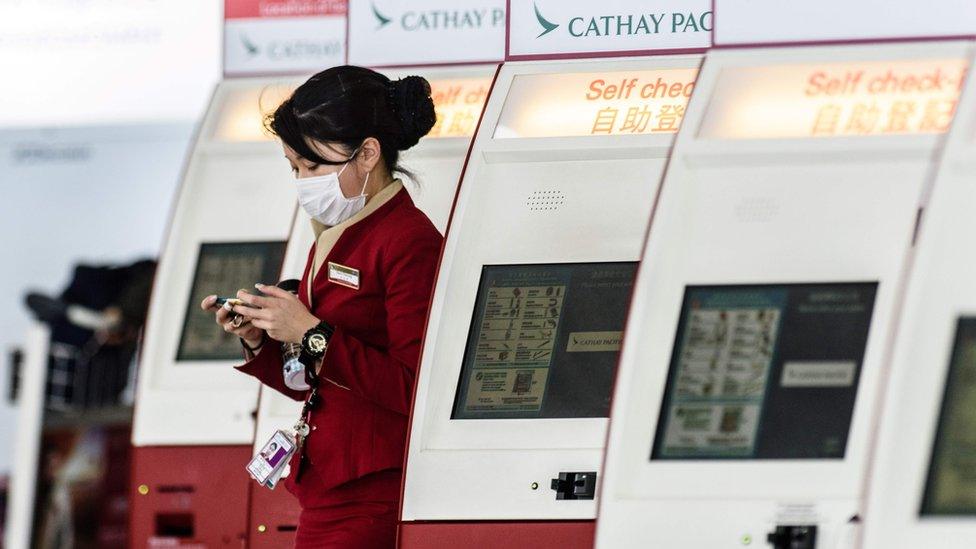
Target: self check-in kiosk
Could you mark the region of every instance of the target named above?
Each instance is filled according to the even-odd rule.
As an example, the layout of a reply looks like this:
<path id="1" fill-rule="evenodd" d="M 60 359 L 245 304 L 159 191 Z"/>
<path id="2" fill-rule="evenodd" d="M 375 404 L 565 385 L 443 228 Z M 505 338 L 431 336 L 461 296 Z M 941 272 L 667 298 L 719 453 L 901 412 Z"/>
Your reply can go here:
<path id="1" fill-rule="evenodd" d="M 862 548 L 915 547 L 966 548 L 976 546 L 976 338 L 976 221 L 971 210 L 976 201 L 976 90 L 970 77 L 948 138 L 939 171 L 925 212 L 893 357 L 892 370 L 880 426 L 879 445 L 874 455 Z"/>
<path id="2" fill-rule="evenodd" d="M 591 547 L 597 495 L 612 383 L 641 247 L 663 169 L 697 74 L 698 55 L 622 60 L 505 63 L 499 71 L 466 163 L 447 237 L 425 338 L 410 433 L 399 540 L 401 548 L 474 547 Z"/>
<path id="3" fill-rule="evenodd" d="M 616 384 L 597 532 L 597 547 L 716 547 L 834 548 L 852 540 L 863 514 L 864 480 L 884 365 L 920 205 L 968 65 L 969 45 L 960 41 L 857 46 L 712 50 L 707 56 L 668 167 L 638 277 Z"/>
<path id="4" fill-rule="evenodd" d="M 250 457 L 259 384 L 231 368 L 242 361 L 241 343 L 214 323 L 213 314 L 202 311 L 198 305 L 208 294 L 235 295 L 238 289 L 278 279 L 296 207 L 294 189 L 279 147 L 263 131 L 263 113 L 274 109 L 295 84 L 289 80 L 237 79 L 219 83 L 189 157 L 153 290 L 143 348 L 140 359 L 133 433 L 131 540 L 132 547 L 171 546 L 239 547 L 245 538 L 249 479 L 242 469 Z"/>
<path id="5" fill-rule="evenodd" d="M 454 68 L 414 68 L 407 71 L 381 70 L 393 80 L 413 73 L 423 76 L 430 82 L 438 120 L 431 132 L 414 147 L 401 156 L 401 164 L 416 176 L 416 181 L 406 180 L 404 185 L 417 206 L 426 214 L 441 232 L 445 231 L 465 155 L 482 110 L 496 67 L 492 65 L 474 65 Z M 252 482 L 249 527 L 249 546 L 253 549 L 286 547 L 293 543 L 300 509 L 294 497 L 281 486 L 272 491 Z M 269 388 L 262 386 L 254 442 L 256 452 L 278 429 L 289 430 L 300 415 L 301 405 Z M 310 220 L 304 211 L 299 211 L 292 229 L 281 278 L 301 278 L 313 239 Z"/>

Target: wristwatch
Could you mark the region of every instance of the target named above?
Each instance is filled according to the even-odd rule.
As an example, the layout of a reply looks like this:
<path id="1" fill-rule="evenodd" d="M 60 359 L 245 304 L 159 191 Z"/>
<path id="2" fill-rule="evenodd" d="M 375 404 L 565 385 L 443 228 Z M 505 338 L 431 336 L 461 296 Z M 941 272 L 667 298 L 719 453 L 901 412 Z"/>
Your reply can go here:
<path id="1" fill-rule="evenodd" d="M 319 360 L 324 356 L 328 346 L 328 343 L 335 329 L 327 323 L 323 321 L 307 331 L 304 335 L 301 344 L 301 352 L 300 361 L 307 366 Z"/>

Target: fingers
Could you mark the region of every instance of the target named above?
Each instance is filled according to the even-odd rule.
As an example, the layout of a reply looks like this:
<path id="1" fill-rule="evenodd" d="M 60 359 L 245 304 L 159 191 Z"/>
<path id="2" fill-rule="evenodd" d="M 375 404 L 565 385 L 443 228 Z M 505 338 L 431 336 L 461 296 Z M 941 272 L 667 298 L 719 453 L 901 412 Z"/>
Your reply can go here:
<path id="1" fill-rule="evenodd" d="M 233 313 L 243 316 L 251 320 L 257 319 L 268 320 L 272 319 L 272 312 L 266 308 L 261 309 L 238 305 L 232 308 Z"/>
<path id="2" fill-rule="evenodd" d="M 250 320 L 243 316 L 230 313 L 228 313 L 222 322 L 218 321 L 227 333 L 233 333 L 237 330 L 246 326 Z"/>
<path id="3" fill-rule="evenodd" d="M 263 308 L 270 305 L 270 300 L 266 297 L 257 296 L 249 293 L 243 290 L 239 290 L 237 293 L 237 297 L 247 304 L 254 308 Z"/>
<path id="4" fill-rule="evenodd" d="M 296 300 L 297 296 L 290 292 L 274 286 L 259 284 L 254 285 L 258 290 L 267 295 L 278 298 Z"/>
<path id="5" fill-rule="evenodd" d="M 251 324 L 253 327 L 261 329 L 266 331 L 271 329 L 273 327 L 273 323 L 269 321 L 260 319 L 254 319 Z"/>
<path id="6" fill-rule="evenodd" d="M 203 299 L 200 305 L 201 309 L 208 311 L 214 309 L 216 306 L 217 295 L 209 295 Z"/>
<path id="7" fill-rule="evenodd" d="M 256 328 L 251 321 L 245 319 L 238 325 L 236 325 L 236 320 L 243 317 L 235 317 L 235 320 L 230 321 L 227 322 L 221 325 L 224 331 L 226 332 L 245 339 L 255 339 L 259 337 L 262 330 Z"/>
<path id="8" fill-rule="evenodd" d="M 226 306 L 223 306 L 216 309 L 215 318 L 217 323 L 222 325 L 230 321 L 234 313 Z"/>

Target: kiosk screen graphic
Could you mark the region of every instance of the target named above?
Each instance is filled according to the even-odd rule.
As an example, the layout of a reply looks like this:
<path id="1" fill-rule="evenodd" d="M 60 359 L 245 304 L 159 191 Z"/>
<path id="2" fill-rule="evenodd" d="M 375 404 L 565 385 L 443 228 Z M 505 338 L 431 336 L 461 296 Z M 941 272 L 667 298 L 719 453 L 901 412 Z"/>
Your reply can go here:
<path id="1" fill-rule="evenodd" d="M 715 286 L 692 286 L 686 287 L 651 459 L 838 459 L 844 456 L 877 287 L 876 283 Z"/>
<path id="2" fill-rule="evenodd" d="M 976 317 L 964 317 L 959 319 L 952 351 L 939 420 L 920 515 L 976 515 Z"/>
<path id="3" fill-rule="evenodd" d="M 237 337 L 225 332 L 214 323 L 213 314 L 201 310 L 198 305 L 206 296 L 215 294 L 234 298 L 238 289 L 247 289 L 254 294 L 254 284 L 259 282 L 273 284 L 277 282 L 286 248 L 286 242 L 269 242 L 217 243 L 201 243 L 177 355 L 178 361 L 241 360 L 241 346 Z"/>
<path id="4" fill-rule="evenodd" d="M 608 417 L 612 386 L 620 349 L 622 335 L 637 268 L 637 262 L 487 266 L 483 269 L 451 419 L 569 418 L 574 417 Z"/>

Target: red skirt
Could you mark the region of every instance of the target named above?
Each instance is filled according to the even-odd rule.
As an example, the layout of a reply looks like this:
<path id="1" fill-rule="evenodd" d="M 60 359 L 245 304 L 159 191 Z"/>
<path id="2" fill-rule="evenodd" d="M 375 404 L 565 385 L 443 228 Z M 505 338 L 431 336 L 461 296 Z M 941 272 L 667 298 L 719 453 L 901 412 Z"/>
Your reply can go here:
<path id="1" fill-rule="evenodd" d="M 295 549 L 395 549 L 401 476 L 401 470 L 392 470 L 372 474 L 337 487 L 324 494 L 326 505 L 308 509 L 302 509 L 296 534 Z"/>

